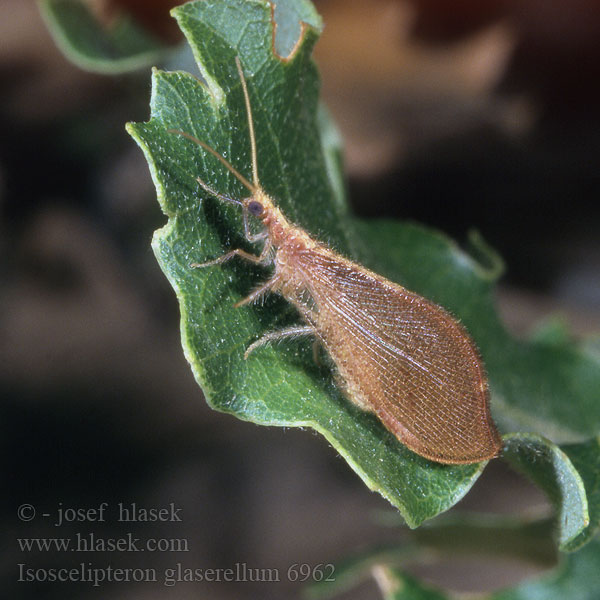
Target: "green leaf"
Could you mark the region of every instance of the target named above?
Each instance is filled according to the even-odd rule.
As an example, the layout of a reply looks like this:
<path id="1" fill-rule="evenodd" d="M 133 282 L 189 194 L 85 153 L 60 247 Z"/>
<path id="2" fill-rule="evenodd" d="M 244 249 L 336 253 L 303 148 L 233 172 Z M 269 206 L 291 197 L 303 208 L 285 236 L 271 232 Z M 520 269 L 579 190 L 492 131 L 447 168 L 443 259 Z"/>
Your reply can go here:
<path id="1" fill-rule="evenodd" d="M 600 541 L 597 538 L 576 554 L 564 555 L 558 567 L 540 577 L 532 578 L 520 584 L 491 594 L 477 596 L 482 600 L 597 600 L 600 587 Z M 449 600 L 455 596 L 427 585 L 408 575 L 397 568 L 384 562 L 377 567 L 372 568 L 371 572 L 375 577 L 385 600 Z"/>
<path id="2" fill-rule="evenodd" d="M 466 552 L 478 557 L 500 555 L 516 557 L 530 563 L 533 556 L 538 564 L 548 565 L 553 556 L 550 551 L 550 530 L 548 521 L 528 523 L 504 517 L 466 516 L 443 518 L 413 533 L 409 542 L 386 548 L 372 548 L 353 558 L 336 564 L 334 581 L 322 581 L 308 586 L 306 596 L 310 598 L 330 598 L 372 576 L 376 578 L 384 598 L 448 600 L 456 596 L 433 588 L 402 572 L 402 568 L 424 557 L 440 556 L 449 555 L 455 557 L 458 552 Z M 559 555 L 558 565 L 540 575 L 493 593 L 477 595 L 482 600 L 597 600 L 600 584 L 600 540 L 595 538 L 577 553 Z M 542 545 L 547 549 L 541 552 L 535 548 Z"/>
<path id="3" fill-rule="evenodd" d="M 380 567 L 390 568 L 400 575 L 399 569 L 418 562 L 431 562 L 432 557 L 450 556 L 503 557 L 545 567 L 554 567 L 557 562 L 557 554 L 552 537 L 553 524 L 550 520 L 529 521 L 520 518 L 477 514 L 454 513 L 450 515 L 437 518 L 409 534 L 408 539 L 393 545 L 369 548 L 354 556 L 335 562 L 334 577 L 314 582 L 305 589 L 306 597 L 317 599 L 333 597 L 373 576 L 374 570 Z M 416 580 L 411 580 L 411 584 L 404 590 L 414 593 L 421 587 Z M 390 515 L 397 526 L 395 515 Z M 434 592 L 424 588 L 423 593 Z"/>
<path id="4" fill-rule="evenodd" d="M 109 74 L 116 74 L 135 70 L 156 62 L 165 56 L 168 47 L 150 35 L 130 18 L 120 15 L 109 28 L 102 26 L 82 0 L 38 0 L 40 11 L 57 45 L 69 59 L 83 69 L 94 72 Z"/>
<path id="5" fill-rule="evenodd" d="M 150 122 L 128 127 L 146 154 L 168 224 L 154 236 L 153 247 L 160 264 L 177 293 L 182 313 L 181 329 L 185 353 L 211 407 L 259 424 L 311 427 L 323 434 L 372 490 L 376 490 L 398 507 L 411 527 L 450 507 L 463 496 L 480 473 L 484 465 L 448 466 L 432 463 L 407 450 L 374 417 L 355 408 L 335 385 L 330 369 L 313 363 L 310 340 L 262 348 L 247 360 L 242 359 L 246 346 L 265 332 L 297 321 L 296 315 L 283 300 L 271 296 L 263 304 L 234 309 L 233 305 L 268 275 L 262 269 L 234 260 L 224 266 L 193 270 L 188 265 L 217 257 L 230 247 L 246 247 L 239 210 L 207 197 L 195 180 L 199 174 L 216 190 L 236 198 L 248 193 L 214 158 L 186 139 L 166 132 L 172 128 L 195 135 L 219 151 L 248 177 L 250 164 L 248 131 L 242 91 L 234 60 L 238 55 L 246 73 L 255 122 L 260 180 L 290 219 L 351 255 L 358 241 L 339 197 L 340 176 L 336 169 L 335 135 L 323 113 L 317 113 L 318 75 L 309 55 L 319 33 L 309 26 L 293 55 L 283 60 L 272 52 L 273 27 L 270 8 L 267 2 L 232 0 L 218 3 L 198 2 L 180 7 L 173 12 L 190 42 L 206 86 L 190 74 L 154 72 Z"/>
<path id="6" fill-rule="evenodd" d="M 589 515 L 589 524 L 581 533 L 581 534 L 565 544 L 563 549 L 569 551 L 577 550 L 595 535 L 600 527 L 600 439 L 596 438 L 585 443 L 562 446 L 562 450 L 568 457 L 581 478 L 586 491 Z"/>
<path id="7" fill-rule="evenodd" d="M 322 31 L 322 19 L 315 9 L 311 2 L 294 0 L 278 0 L 273 6 L 273 13 L 274 21 L 277 25 L 275 34 L 274 45 L 274 49 L 277 54 L 282 57 L 286 57 L 292 53 L 298 41 L 301 40 L 303 24 L 309 25 L 317 31 Z"/>
<path id="8" fill-rule="evenodd" d="M 184 5 L 173 12 L 190 43 L 204 83 L 190 74 L 154 71 L 150 122 L 127 126 L 147 157 L 163 211 L 170 218 L 166 226 L 154 234 L 153 249 L 180 302 L 182 340 L 186 356 L 211 407 L 259 424 L 310 427 L 324 435 L 372 490 L 376 490 L 397 507 L 411 528 L 451 507 L 467 492 L 485 465 L 448 466 L 430 462 L 405 449 L 373 416 L 356 409 L 335 386 L 330 368 L 314 364 L 310 341 L 295 341 L 262 348 L 244 361 L 244 350 L 264 332 L 299 322 L 296 313 L 280 298 L 270 295 L 263 304 L 234 309 L 232 305 L 269 276 L 263 269 L 235 260 L 221 266 L 193 270 L 189 263 L 208 261 L 237 246 L 257 252 L 244 238 L 240 211 L 207 195 L 194 179 L 199 176 L 215 190 L 237 199 L 248 192 L 215 158 L 188 140 L 167 132 L 171 128 L 194 135 L 222 154 L 248 178 L 250 174 L 249 136 L 242 91 L 234 60 L 238 55 L 246 75 L 254 116 L 261 183 L 290 220 L 343 253 L 447 307 L 462 320 L 480 346 L 490 374 L 494 415 L 505 428 L 530 428 L 554 439 L 584 439 L 599 429 L 600 409 L 595 397 L 600 385 L 600 370 L 593 356 L 569 344 L 526 343 L 514 340 L 505 331 L 493 306 L 493 285 L 500 270 L 500 261 L 480 239 L 472 238 L 476 261 L 444 236 L 411 223 L 363 222 L 350 218 L 344 198 L 337 135 L 324 110 L 318 108 L 318 75 L 310 56 L 321 21 L 312 18 L 313 26 L 298 26 L 298 14 L 308 21 L 315 12 L 309 1 L 280 2 L 278 32 L 289 32 L 274 43 L 271 6 L 263 0 L 224 0 L 218 3 L 202 2 Z M 302 31 L 300 42 L 293 39 L 292 31 Z"/>
<path id="9" fill-rule="evenodd" d="M 575 554 L 563 555 L 559 566 L 551 572 L 540 577 L 528 580 L 512 588 L 500 591 L 489 596 L 490 600 L 597 600 L 600 588 L 600 541 L 596 538 Z"/>
<path id="10" fill-rule="evenodd" d="M 557 513 L 556 522 L 559 548 L 563 550 L 569 548 L 589 524 L 588 505 L 586 491 L 581 477 L 566 454 L 557 446 L 548 440 L 533 434 L 512 434 L 505 437 L 504 456 L 514 467 L 525 474 L 544 490 L 554 505 Z"/>

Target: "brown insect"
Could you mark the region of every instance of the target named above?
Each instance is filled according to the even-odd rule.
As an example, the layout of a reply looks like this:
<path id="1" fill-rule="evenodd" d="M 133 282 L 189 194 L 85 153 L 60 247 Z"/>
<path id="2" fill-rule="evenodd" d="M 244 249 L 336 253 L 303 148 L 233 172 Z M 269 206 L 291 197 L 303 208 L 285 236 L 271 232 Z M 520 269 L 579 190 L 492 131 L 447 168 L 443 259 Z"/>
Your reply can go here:
<path id="1" fill-rule="evenodd" d="M 264 265 L 274 264 L 275 272 L 269 280 L 235 306 L 248 304 L 268 292 L 278 292 L 296 307 L 306 324 L 266 333 L 247 348 L 245 357 L 270 341 L 312 334 L 325 347 L 337 368 L 339 382 L 349 399 L 364 410 L 374 412 L 388 430 L 412 451 L 429 459 L 443 463 L 472 463 L 496 457 L 501 448 L 501 440 L 490 415 L 488 386 L 485 371 L 476 346 L 463 327 L 441 307 L 334 252 L 288 221 L 269 195 L 263 190 L 259 181 L 254 127 L 248 91 L 240 60 L 235 58 L 245 98 L 251 148 L 252 182 L 248 180 L 210 146 L 185 132 L 170 130 L 192 140 L 214 156 L 250 191 L 251 195 L 243 200 L 234 199 L 217 192 L 198 178 L 199 184 L 215 198 L 241 206 L 246 238 L 251 242 L 264 241 L 262 252 L 257 256 L 238 248 L 208 262 L 190 265 L 197 268 L 221 264 L 235 256 Z M 250 232 L 249 215 L 261 220 L 265 229 L 256 235 Z"/>

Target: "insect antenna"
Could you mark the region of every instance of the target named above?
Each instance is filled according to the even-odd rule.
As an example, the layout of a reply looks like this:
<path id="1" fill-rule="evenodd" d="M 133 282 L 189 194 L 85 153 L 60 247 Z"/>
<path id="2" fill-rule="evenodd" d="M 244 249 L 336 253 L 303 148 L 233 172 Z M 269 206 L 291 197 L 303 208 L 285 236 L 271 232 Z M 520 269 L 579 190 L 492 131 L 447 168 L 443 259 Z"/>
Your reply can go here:
<path id="1" fill-rule="evenodd" d="M 251 159 L 254 188 L 260 188 L 260 183 L 258 175 L 257 158 L 257 153 L 253 119 L 249 95 L 245 78 L 239 57 L 236 55 L 235 60 L 239 75 L 243 91 L 245 102 L 248 122 L 251 151 Z"/>
<path id="2" fill-rule="evenodd" d="M 213 155 L 250 191 L 254 194 L 256 191 L 257 187 L 252 184 L 242 175 L 220 154 L 206 143 L 194 136 L 186 132 L 180 130 L 168 129 L 167 132 L 179 135 L 199 145 Z M 205 190 L 216 196 L 220 195 L 211 190 L 208 185 L 199 179 L 197 180 Z"/>
<path id="3" fill-rule="evenodd" d="M 248 121 L 251 151 L 251 158 L 253 179 L 253 183 L 251 183 L 219 153 L 206 143 L 191 134 L 180 130 L 168 129 L 167 132 L 179 135 L 195 143 L 203 148 L 215 157 L 254 195 L 260 187 L 257 164 L 257 154 L 253 120 L 249 95 L 245 78 L 238 55 L 235 60 L 243 91 Z M 199 178 L 196 179 L 205 191 L 222 200 L 238 204 L 244 204 L 240 201 L 226 196 L 214 190 Z"/>
<path id="4" fill-rule="evenodd" d="M 200 178 L 196 178 L 196 180 L 205 191 L 215 197 L 223 201 L 229 202 L 238 205 L 243 206 L 243 202 L 241 200 L 229 197 L 215 190 L 207 184 Z"/>

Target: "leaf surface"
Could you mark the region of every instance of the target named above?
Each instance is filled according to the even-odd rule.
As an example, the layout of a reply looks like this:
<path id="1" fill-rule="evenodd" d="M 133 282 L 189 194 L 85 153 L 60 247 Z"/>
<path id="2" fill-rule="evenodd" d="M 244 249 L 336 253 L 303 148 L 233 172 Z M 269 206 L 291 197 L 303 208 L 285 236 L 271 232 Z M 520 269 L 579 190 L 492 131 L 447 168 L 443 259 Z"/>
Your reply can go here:
<path id="1" fill-rule="evenodd" d="M 83 69 L 106 74 L 116 74 L 130 71 L 149 65 L 163 57 L 168 50 L 167 46 L 153 37 L 132 19 L 121 15 L 109 26 L 103 26 L 92 13 L 87 5 L 81 0 L 40 0 L 38 4 L 48 27 L 57 45 L 68 58 Z"/>
<path id="2" fill-rule="evenodd" d="M 540 436 L 529 434 L 512 434 L 505 437 L 504 457 L 516 468 L 527 476 L 546 492 L 556 509 L 556 523 L 559 548 L 564 550 L 570 547 L 589 525 L 588 501 L 583 480 L 565 453 L 557 446 Z"/>
<path id="3" fill-rule="evenodd" d="M 180 303 L 182 346 L 210 406 L 257 424 L 310 427 L 320 432 L 369 486 L 390 500 L 412 528 L 452 506 L 467 492 L 485 465 L 448 466 L 430 462 L 405 449 L 374 417 L 355 408 L 340 392 L 327 365 L 315 365 L 309 339 L 266 346 L 244 360 L 244 349 L 265 332 L 298 323 L 298 316 L 283 299 L 269 295 L 264 303 L 235 309 L 232 305 L 269 277 L 269 271 L 237 260 L 213 268 L 191 269 L 190 263 L 208 261 L 238 246 L 254 253 L 258 250 L 244 239 L 240 211 L 207 195 L 195 180 L 197 176 L 224 195 L 240 199 L 248 192 L 217 160 L 198 146 L 167 131 L 172 128 L 194 135 L 219 152 L 244 175 L 250 178 L 250 148 L 245 106 L 234 58 L 239 57 L 246 75 L 255 123 L 259 173 L 262 184 L 290 220 L 341 252 L 447 307 L 462 320 L 479 344 L 490 373 L 495 417 L 506 427 L 527 428 L 585 439 L 598 428 L 600 409 L 594 395 L 600 384 L 598 365 L 577 348 L 515 342 L 504 330 L 493 308 L 492 287 L 498 273 L 498 260 L 480 241 L 477 245 L 478 261 L 440 234 L 409 223 L 362 222 L 350 217 L 344 198 L 336 131 L 323 109 L 318 106 L 319 77 L 310 56 L 320 25 L 309 2 L 280 3 L 278 31 L 286 34 L 275 42 L 271 6 L 262 0 L 228 0 L 191 3 L 173 11 L 191 46 L 203 80 L 189 73 L 154 71 L 150 121 L 127 126 L 146 155 L 162 209 L 169 218 L 167 225 L 155 234 L 152 247 L 162 268 L 175 290 Z M 587 408 L 587 418 L 571 414 L 573 405 Z M 572 400 L 570 413 L 563 407 L 566 393 Z M 299 15 L 313 26 L 297 24 Z M 303 35 L 297 44 L 293 37 L 294 30 Z"/>
<path id="4" fill-rule="evenodd" d="M 575 554 L 563 555 L 559 566 L 548 574 L 528 580 L 512 588 L 500 591 L 490 596 L 490 600 L 597 600 L 600 587 L 600 541 L 595 539 Z"/>

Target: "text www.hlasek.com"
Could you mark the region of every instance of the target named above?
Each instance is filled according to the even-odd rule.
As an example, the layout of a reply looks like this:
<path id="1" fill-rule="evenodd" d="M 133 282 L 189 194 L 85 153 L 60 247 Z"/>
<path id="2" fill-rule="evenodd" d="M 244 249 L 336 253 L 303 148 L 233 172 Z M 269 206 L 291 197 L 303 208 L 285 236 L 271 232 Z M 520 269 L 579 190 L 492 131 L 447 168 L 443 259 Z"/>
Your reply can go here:
<path id="1" fill-rule="evenodd" d="M 92 532 L 86 534 L 78 533 L 72 538 L 17 538 L 19 547 L 22 552 L 31 552 L 35 551 L 44 552 L 52 551 L 59 552 L 179 552 L 189 552 L 188 540 L 184 538 L 151 538 L 144 540 L 135 537 L 130 533 L 118 538 L 109 538 L 99 537 Z"/>

